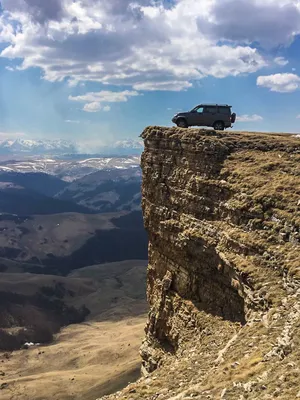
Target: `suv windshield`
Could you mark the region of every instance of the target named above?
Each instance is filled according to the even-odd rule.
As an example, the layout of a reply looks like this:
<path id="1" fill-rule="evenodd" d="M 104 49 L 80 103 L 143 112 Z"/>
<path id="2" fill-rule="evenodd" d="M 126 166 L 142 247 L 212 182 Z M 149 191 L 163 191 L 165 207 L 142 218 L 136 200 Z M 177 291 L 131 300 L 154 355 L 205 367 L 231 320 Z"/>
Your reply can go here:
<path id="1" fill-rule="evenodd" d="M 190 111 L 191 112 L 196 112 L 200 113 L 203 112 L 203 107 L 202 106 L 200 107 L 201 106 L 197 106 Z"/>

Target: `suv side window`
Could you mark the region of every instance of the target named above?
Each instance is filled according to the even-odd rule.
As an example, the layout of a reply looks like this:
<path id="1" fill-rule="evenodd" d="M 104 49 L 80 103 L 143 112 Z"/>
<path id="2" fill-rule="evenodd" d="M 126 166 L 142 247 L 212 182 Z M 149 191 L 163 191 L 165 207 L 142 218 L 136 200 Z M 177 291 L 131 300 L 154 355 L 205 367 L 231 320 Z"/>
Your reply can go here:
<path id="1" fill-rule="evenodd" d="M 203 107 L 199 107 L 196 111 L 198 112 L 196 113 L 203 113 L 204 109 Z"/>
<path id="2" fill-rule="evenodd" d="M 230 115 L 231 113 L 231 112 L 229 107 L 219 107 L 219 113 L 221 114 Z"/>
<path id="3" fill-rule="evenodd" d="M 214 114 L 217 112 L 217 107 L 215 106 L 206 106 L 204 110 L 205 113 Z"/>

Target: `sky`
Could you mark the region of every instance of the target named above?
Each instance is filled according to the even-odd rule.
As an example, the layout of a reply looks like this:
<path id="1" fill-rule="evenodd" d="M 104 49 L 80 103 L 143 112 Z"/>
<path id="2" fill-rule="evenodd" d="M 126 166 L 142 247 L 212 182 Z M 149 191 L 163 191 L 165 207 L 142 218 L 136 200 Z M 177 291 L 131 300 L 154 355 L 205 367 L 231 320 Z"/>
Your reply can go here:
<path id="1" fill-rule="evenodd" d="M 300 0 L 69 0 L 0 0 L 0 139 L 14 138 L 62 139 L 75 141 L 90 150 L 100 145 L 127 138 L 136 140 L 146 125 L 172 125 L 171 119 L 176 112 L 190 110 L 196 105 L 207 102 L 230 104 L 239 117 L 234 129 L 260 131 L 300 132 Z"/>

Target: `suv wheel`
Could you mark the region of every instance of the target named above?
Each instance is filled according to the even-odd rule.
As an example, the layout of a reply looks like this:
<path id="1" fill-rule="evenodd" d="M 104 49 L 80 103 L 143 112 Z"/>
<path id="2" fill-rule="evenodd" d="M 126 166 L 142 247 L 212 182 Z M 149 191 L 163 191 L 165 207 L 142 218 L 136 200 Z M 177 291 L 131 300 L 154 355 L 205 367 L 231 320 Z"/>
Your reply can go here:
<path id="1" fill-rule="evenodd" d="M 218 121 L 214 123 L 213 128 L 216 130 L 224 130 L 224 123 L 222 121 Z"/>
<path id="2" fill-rule="evenodd" d="M 183 119 L 179 119 L 177 122 L 177 126 L 181 128 L 186 128 L 188 127 L 187 122 Z"/>

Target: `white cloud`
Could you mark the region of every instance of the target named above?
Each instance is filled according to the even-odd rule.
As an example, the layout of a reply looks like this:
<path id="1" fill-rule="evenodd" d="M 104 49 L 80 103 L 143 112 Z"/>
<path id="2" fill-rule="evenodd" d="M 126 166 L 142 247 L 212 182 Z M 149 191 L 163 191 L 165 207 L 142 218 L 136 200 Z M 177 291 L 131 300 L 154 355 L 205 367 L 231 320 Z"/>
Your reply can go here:
<path id="1" fill-rule="evenodd" d="M 13 67 L 7 66 L 6 65 L 5 69 L 11 72 L 15 71 L 15 69 Z"/>
<path id="2" fill-rule="evenodd" d="M 83 111 L 92 113 L 101 111 L 108 112 L 112 109 L 111 108 L 110 106 L 102 106 L 101 103 L 97 102 L 91 102 L 93 103 L 88 103 L 84 105 L 83 110 Z"/>
<path id="3" fill-rule="evenodd" d="M 137 90 L 184 90 L 191 87 L 193 81 L 208 76 L 220 78 L 256 72 L 266 65 L 264 58 L 253 45 L 253 41 L 264 42 L 275 36 L 282 37 L 281 43 L 285 44 L 293 38 L 293 32 L 298 32 L 295 0 L 281 0 L 290 3 L 285 7 L 279 8 L 275 0 L 266 0 L 265 8 L 257 6 L 257 0 L 228 0 L 228 10 L 238 8 L 241 13 L 237 18 L 227 20 L 221 11 L 225 0 L 179 0 L 164 8 L 164 1 L 140 0 L 83 0 L 79 1 L 67 0 L 2 0 L 5 15 L 0 18 L 0 35 L 4 31 L 6 45 L 0 56 L 21 61 L 20 69 L 38 67 L 43 70 L 44 78 L 50 81 L 61 81 L 68 78 L 70 86 L 85 81 L 95 81 L 103 84 L 120 85 L 127 85 Z M 270 21 L 263 30 L 261 17 L 253 18 L 256 10 L 270 14 Z M 251 2 L 251 13 L 243 12 L 249 8 Z M 279 33 L 274 35 L 274 25 Z M 239 16 L 247 14 L 247 20 Z M 242 35 L 241 24 L 244 30 Z"/>
<path id="4" fill-rule="evenodd" d="M 277 65 L 284 66 L 288 64 L 290 62 L 283 57 L 276 57 L 274 60 L 274 61 Z"/>
<path id="5" fill-rule="evenodd" d="M 140 94 L 136 91 L 131 91 L 125 90 L 127 91 L 121 91 L 117 92 L 111 91 L 89 92 L 83 95 L 75 96 L 69 96 L 69 100 L 81 102 L 100 102 L 98 103 L 107 102 L 111 103 L 116 102 L 127 102 L 129 97 L 137 96 Z"/>
<path id="6" fill-rule="evenodd" d="M 266 0 L 262 1 L 252 0 L 216 0 L 210 2 L 210 8 L 209 17 L 203 16 L 198 16 L 198 22 L 199 30 L 206 34 L 210 35 L 210 37 L 248 44 L 257 42 L 264 47 L 268 48 L 280 45 L 289 45 L 300 31 L 300 8 L 298 0 Z"/>
<path id="7" fill-rule="evenodd" d="M 127 102 L 130 97 L 134 97 L 140 94 L 136 91 L 131 91 L 125 90 L 127 91 L 115 92 L 111 91 L 89 92 L 83 95 L 75 96 L 69 96 L 69 100 L 78 102 L 82 102 L 86 103 L 83 108 L 83 111 L 90 112 L 98 112 L 102 110 L 107 113 L 112 108 L 108 105 L 104 106 L 101 104 L 104 103 Z"/>
<path id="8" fill-rule="evenodd" d="M 191 83 L 187 81 L 165 81 L 161 82 L 147 82 L 135 84 L 134 83 L 133 88 L 139 91 L 180 91 L 188 89 L 188 88 L 193 87 Z"/>
<path id="9" fill-rule="evenodd" d="M 0 43 L 11 43 L 14 41 L 15 37 L 14 28 L 10 21 L 8 21 L 5 17 L 4 12 L 1 16 L 0 14 Z"/>
<path id="10" fill-rule="evenodd" d="M 93 103 L 88 103 L 84 105 L 83 110 L 83 111 L 92 113 L 97 112 L 99 112 L 102 108 L 101 104 L 98 102 L 91 102 Z"/>
<path id="11" fill-rule="evenodd" d="M 265 76 L 259 76 L 257 79 L 257 85 L 263 87 L 267 88 L 274 92 L 279 92 L 284 93 L 291 92 L 295 91 L 300 88 L 300 78 L 298 75 L 290 73 L 281 73 L 283 74 L 278 73 L 273 75 Z"/>
<path id="12" fill-rule="evenodd" d="M 23 0 L 2 0 L 2 5 L 4 10 L 8 10 L 14 13 L 28 13 L 33 21 L 38 23 L 43 24 L 52 20 L 55 21 L 61 19 L 64 9 L 64 2 L 60 0 Z"/>
<path id="13" fill-rule="evenodd" d="M 66 123 L 71 123 L 78 124 L 81 122 L 78 120 L 65 120 Z"/>
<path id="14" fill-rule="evenodd" d="M 263 120 L 263 117 L 259 115 L 255 114 L 252 115 L 244 114 L 245 115 L 237 116 L 237 121 L 242 122 L 257 122 Z"/>

